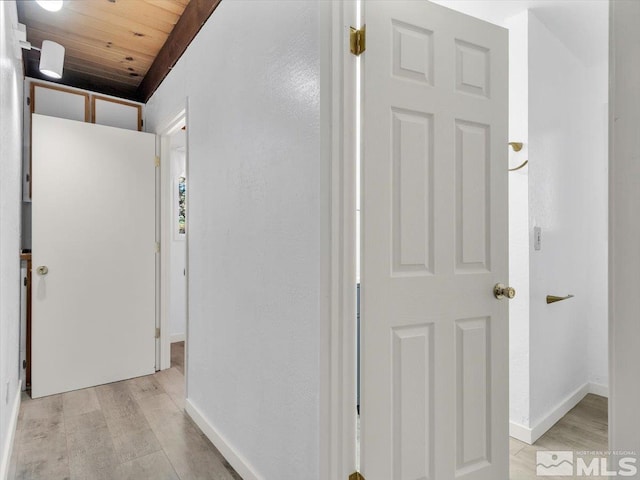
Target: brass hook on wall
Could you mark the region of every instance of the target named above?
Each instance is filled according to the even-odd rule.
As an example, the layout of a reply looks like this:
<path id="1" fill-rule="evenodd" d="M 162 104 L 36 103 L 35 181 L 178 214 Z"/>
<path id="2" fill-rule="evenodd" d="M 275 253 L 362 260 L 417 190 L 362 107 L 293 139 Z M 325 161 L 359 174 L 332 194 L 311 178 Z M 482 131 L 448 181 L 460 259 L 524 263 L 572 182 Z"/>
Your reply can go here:
<path id="1" fill-rule="evenodd" d="M 509 142 L 508 145 L 511 146 L 514 151 L 517 152 L 521 151 L 523 147 L 523 143 L 521 142 Z"/>

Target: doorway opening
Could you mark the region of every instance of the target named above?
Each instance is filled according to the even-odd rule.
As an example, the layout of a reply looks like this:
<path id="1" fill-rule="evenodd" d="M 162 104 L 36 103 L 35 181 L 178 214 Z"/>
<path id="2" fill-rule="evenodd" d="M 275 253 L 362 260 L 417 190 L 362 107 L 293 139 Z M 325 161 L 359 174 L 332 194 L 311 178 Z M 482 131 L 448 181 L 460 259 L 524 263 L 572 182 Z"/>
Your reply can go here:
<path id="1" fill-rule="evenodd" d="M 170 136 L 170 177 L 172 193 L 172 202 L 171 209 L 165 219 L 170 225 L 173 235 L 169 240 L 170 249 L 169 268 L 169 331 L 171 347 L 171 367 L 175 367 L 184 374 L 184 359 L 186 332 L 186 195 L 186 125 L 183 126 Z"/>
<path id="2" fill-rule="evenodd" d="M 159 213 L 160 217 L 160 269 L 161 273 L 160 290 L 160 330 L 158 350 L 158 370 L 175 369 L 181 374 L 185 376 L 187 328 L 187 229 L 187 193 L 188 189 L 187 174 L 187 138 L 186 109 L 175 116 L 159 137 L 161 154 L 159 179 L 161 196 Z"/>

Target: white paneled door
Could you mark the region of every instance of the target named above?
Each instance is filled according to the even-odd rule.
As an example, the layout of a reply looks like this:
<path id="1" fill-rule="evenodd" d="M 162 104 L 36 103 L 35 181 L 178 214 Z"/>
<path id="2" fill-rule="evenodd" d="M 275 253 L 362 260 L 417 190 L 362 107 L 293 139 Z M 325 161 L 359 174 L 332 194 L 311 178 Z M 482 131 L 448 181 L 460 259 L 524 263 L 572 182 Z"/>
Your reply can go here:
<path id="1" fill-rule="evenodd" d="M 363 56 L 362 258 L 362 329 L 361 472 L 367 480 L 507 480 L 508 476 L 508 301 L 494 297 L 494 285 L 508 281 L 507 177 L 508 67 L 508 31 L 425 1 L 368 1 L 363 2 L 367 46 Z"/>
<path id="2" fill-rule="evenodd" d="M 38 397 L 83 388 L 153 373 L 155 364 L 155 135 L 40 115 L 32 115 L 33 190 L 32 195 L 33 274 L 32 287 L 32 395 Z"/>

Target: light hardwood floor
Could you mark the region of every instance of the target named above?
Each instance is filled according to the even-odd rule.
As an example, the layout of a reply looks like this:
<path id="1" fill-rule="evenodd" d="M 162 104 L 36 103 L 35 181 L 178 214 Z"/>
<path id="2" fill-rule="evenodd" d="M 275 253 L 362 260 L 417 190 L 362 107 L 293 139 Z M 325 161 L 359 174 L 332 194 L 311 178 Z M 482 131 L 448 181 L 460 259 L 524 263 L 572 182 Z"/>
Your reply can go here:
<path id="1" fill-rule="evenodd" d="M 184 344 L 172 344 L 172 368 L 153 375 L 34 400 L 24 394 L 22 401 L 8 480 L 210 480 L 242 480 L 218 451 L 184 412 Z"/>
<path id="2" fill-rule="evenodd" d="M 172 368 L 154 375 L 34 400 L 23 396 L 8 480 L 201 480 L 242 480 L 184 412 L 184 342 L 172 345 Z M 607 398 L 589 394 L 532 446 L 510 438 L 510 480 L 537 480 L 536 471 L 536 451 L 542 450 L 607 451 Z"/>
<path id="3" fill-rule="evenodd" d="M 567 476 L 557 477 L 536 477 L 536 452 L 540 450 L 553 450 L 587 452 L 597 452 L 608 451 L 608 403 L 606 398 L 597 395 L 589 394 L 575 407 L 531 446 L 510 437 L 510 480 L 538 480 L 542 478 L 553 480 L 562 480 L 572 478 Z M 605 479 L 606 477 L 589 476 L 574 478 Z M 591 456 L 582 456 L 588 461 Z"/>

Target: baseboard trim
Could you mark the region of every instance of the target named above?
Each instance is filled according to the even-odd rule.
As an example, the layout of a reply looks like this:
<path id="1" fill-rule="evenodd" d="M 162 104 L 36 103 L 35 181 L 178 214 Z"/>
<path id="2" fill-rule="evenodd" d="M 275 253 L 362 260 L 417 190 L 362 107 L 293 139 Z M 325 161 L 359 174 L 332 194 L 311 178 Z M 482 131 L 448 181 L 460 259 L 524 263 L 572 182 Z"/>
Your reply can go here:
<path id="1" fill-rule="evenodd" d="M 237 452 L 206 418 L 200 410 L 188 399 L 185 401 L 185 411 L 202 431 L 222 454 L 228 462 L 244 480 L 264 480 L 257 474 L 255 470 L 242 455 Z"/>
<path id="2" fill-rule="evenodd" d="M 589 383 L 586 383 L 576 390 L 562 401 L 554 408 L 540 421 L 532 428 L 532 433 L 531 437 L 533 443 L 545 433 L 574 407 L 589 393 Z"/>
<path id="3" fill-rule="evenodd" d="M 9 426 L 9 429 L 6 441 L 2 455 L 2 462 L 0 466 L 0 479 L 6 480 L 9 472 L 11 458 L 13 450 L 18 417 L 21 403 L 22 385 L 22 381 L 19 380 L 13 404 Z"/>
<path id="4" fill-rule="evenodd" d="M 608 385 L 600 384 L 591 382 L 590 384 L 589 382 L 589 393 L 601 396 L 607 398 L 609 397 L 609 389 Z"/>
<path id="5" fill-rule="evenodd" d="M 532 431 L 531 429 L 520 424 L 513 422 L 509 422 L 509 436 L 528 444 L 532 444 Z"/>
<path id="6" fill-rule="evenodd" d="M 186 337 L 184 333 L 180 333 L 182 334 L 171 334 L 170 337 L 170 343 L 173 343 L 185 341 Z"/>
<path id="7" fill-rule="evenodd" d="M 581 401 L 588 393 L 592 393 L 590 383 L 585 383 L 557 405 L 532 428 L 521 425 L 514 422 L 510 422 L 510 436 L 531 445 L 533 444 L 556 423 Z"/>

